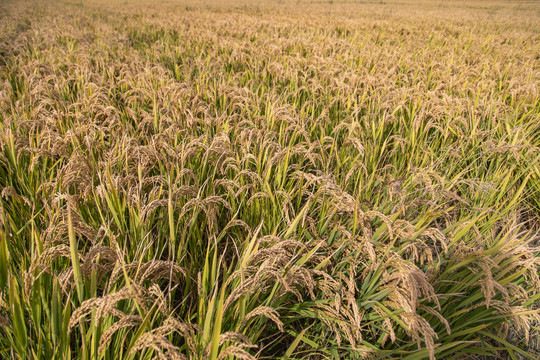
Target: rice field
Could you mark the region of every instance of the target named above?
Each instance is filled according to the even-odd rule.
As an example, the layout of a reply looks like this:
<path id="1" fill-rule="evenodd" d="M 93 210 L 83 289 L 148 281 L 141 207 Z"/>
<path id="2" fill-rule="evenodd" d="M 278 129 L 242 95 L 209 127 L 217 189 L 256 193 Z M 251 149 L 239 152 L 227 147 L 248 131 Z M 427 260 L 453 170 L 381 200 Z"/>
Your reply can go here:
<path id="1" fill-rule="evenodd" d="M 538 359 L 540 355 L 540 4 L 532 1 L 287 1 L 101 0 L 65 1 L 0 1 L 0 359 L 241 359 Z"/>

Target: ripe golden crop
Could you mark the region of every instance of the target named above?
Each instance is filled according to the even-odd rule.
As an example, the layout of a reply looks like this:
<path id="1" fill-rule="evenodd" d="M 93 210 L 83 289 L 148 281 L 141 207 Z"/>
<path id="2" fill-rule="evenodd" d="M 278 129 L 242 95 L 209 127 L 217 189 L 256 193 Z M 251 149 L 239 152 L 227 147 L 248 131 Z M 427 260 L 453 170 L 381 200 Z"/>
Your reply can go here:
<path id="1" fill-rule="evenodd" d="M 0 3 L 0 358 L 161 359 L 484 359 L 489 357 L 532 358 L 540 357 L 540 93 L 540 7 L 532 2 L 459 1 L 329 2 L 252 1 L 233 3 L 188 1 L 23 1 Z"/>

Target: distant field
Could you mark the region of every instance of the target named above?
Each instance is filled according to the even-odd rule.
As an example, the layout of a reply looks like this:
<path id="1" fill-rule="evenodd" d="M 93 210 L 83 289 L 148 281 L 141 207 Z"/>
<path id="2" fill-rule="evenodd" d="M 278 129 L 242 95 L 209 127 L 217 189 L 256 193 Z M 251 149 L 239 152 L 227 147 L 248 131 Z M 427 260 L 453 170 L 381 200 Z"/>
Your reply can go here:
<path id="1" fill-rule="evenodd" d="M 173 1 L 22 1 L 0 1 L 0 358 L 7 359 L 431 359 L 539 359 L 540 344 L 540 2 L 444 1 L 249 1 L 221 2 Z"/>

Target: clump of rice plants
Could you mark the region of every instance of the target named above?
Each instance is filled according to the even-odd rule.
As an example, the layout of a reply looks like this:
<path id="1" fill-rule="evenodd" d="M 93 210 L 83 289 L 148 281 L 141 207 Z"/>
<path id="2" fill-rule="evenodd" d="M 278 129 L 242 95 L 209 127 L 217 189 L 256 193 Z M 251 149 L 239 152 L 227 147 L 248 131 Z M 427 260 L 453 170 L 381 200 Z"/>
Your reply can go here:
<path id="1" fill-rule="evenodd" d="M 92 0 L 79 3 L 25 0 L 0 3 L 0 357 L 20 359 L 417 359 L 539 358 L 540 354 L 540 114 L 539 9 L 534 3 L 519 7 L 489 2 L 301 3 L 291 2 L 198 3 L 187 0 L 154 3 Z"/>

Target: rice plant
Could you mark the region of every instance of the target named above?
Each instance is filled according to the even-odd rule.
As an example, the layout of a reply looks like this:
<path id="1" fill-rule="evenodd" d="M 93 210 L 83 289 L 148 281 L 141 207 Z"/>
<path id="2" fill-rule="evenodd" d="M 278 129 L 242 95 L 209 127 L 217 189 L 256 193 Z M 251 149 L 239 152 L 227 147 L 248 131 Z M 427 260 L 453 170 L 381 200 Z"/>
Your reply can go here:
<path id="1" fill-rule="evenodd" d="M 448 359 L 537 359 L 540 353 L 540 7 L 534 3 L 400 1 L 391 3 L 252 1 L 234 3 L 177 1 L 7 1 L 0 3 L 0 357 L 19 359 Z"/>

